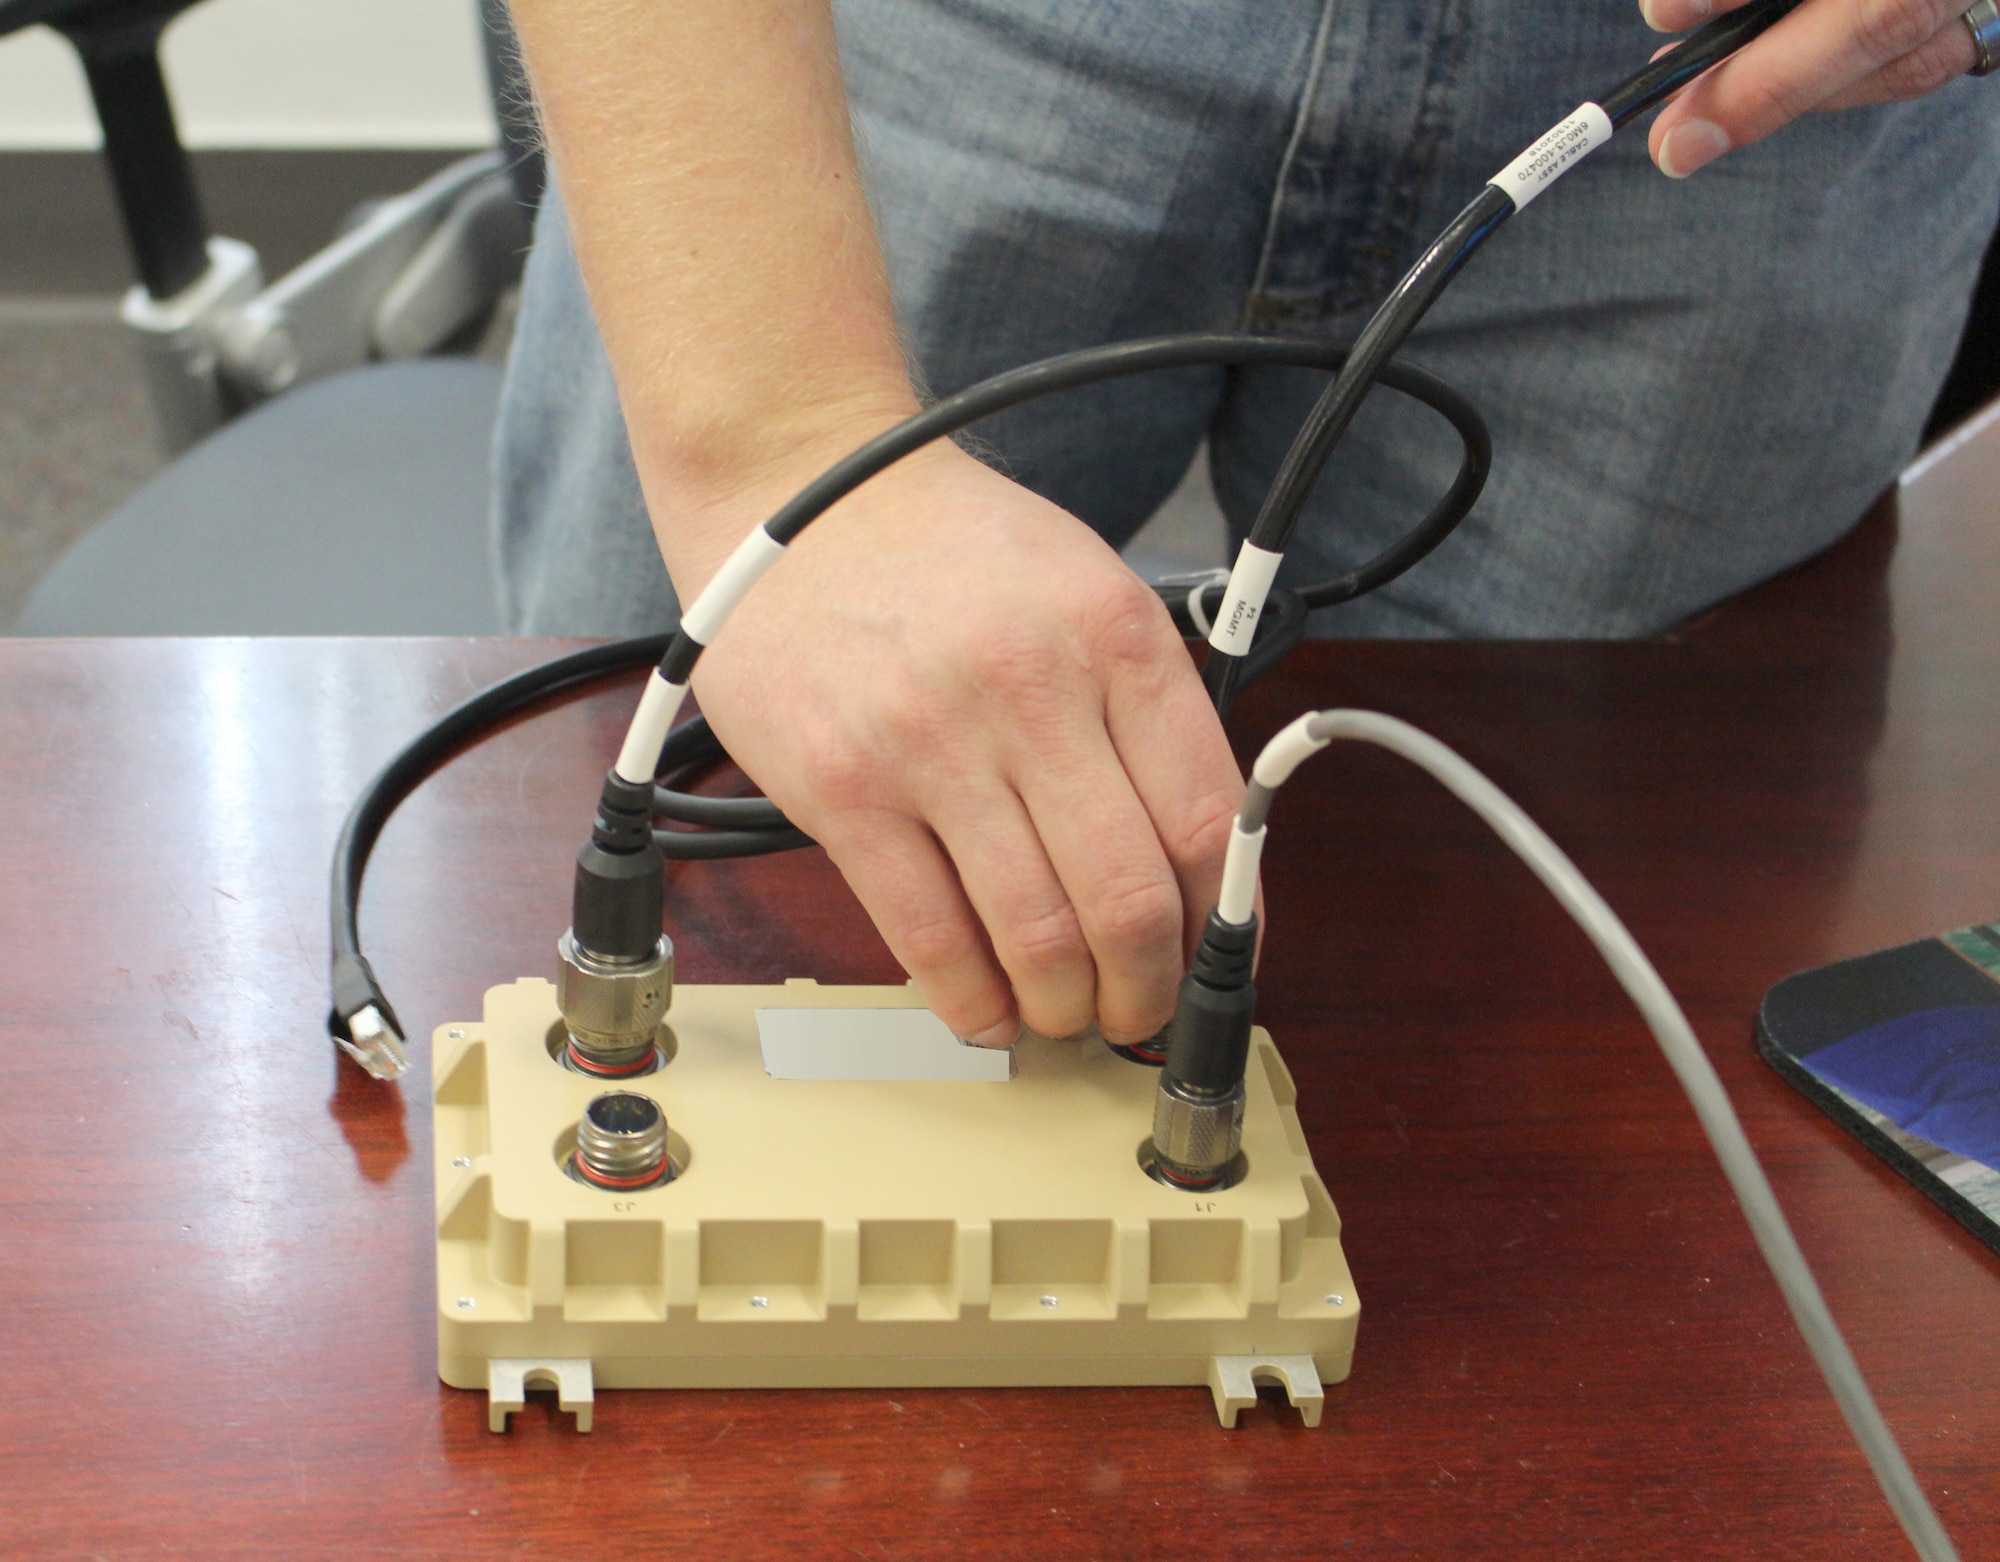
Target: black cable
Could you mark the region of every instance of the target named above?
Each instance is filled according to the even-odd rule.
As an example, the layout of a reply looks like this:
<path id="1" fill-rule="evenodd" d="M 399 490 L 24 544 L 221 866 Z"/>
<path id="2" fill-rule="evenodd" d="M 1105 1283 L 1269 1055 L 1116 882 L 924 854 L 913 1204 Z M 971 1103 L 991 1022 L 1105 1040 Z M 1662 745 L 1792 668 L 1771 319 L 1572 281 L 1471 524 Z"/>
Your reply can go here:
<path id="1" fill-rule="evenodd" d="M 359 889 L 369 854 L 385 821 L 425 777 L 457 750 L 522 709 L 584 683 L 647 664 L 693 643 L 678 634 L 637 637 L 587 649 L 522 672 L 461 704 L 415 738 L 372 778 L 351 809 L 335 847 L 329 899 L 333 946 L 331 1034 L 351 1042 L 350 1021 L 372 1006 L 399 1037 L 402 1029 L 360 950 L 357 924 Z M 846 494 L 909 453 L 993 413 L 1055 392 L 1147 370 L 1207 364 L 1260 362 L 1336 371 L 1348 350 L 1328 342 L 1225 333 L 1153 339 L 1082 350 L 1003 374 L 945 399 L 864 446 L 825 472 L 782 509 L 766 529 L 787 542 Z M 1447 495 L 1404 540 L 1349 575 L 1298 594 L 1275 594 L 1269 623 L 1244 670 L 1254 678 L 1276 664 L 1303 635 L 1310 591 L 1357 593 L 1413 564 L 1445 537 L 1471 507 L 1490 467 L 1491 437 L 1472 403 L 1426 371 L 1401 363 L 1383 366 L 1379 382 L 1437 409 L 1458 432 L 1466 451 Z M 706 860 L 773 853 L 814 844 L 767 799 L 705 799 L 667 785 L 654 788 L 655 811 L 670 821 L 707 828 L 656 831 L 653 836 L 669 859 Z M 673 728 L 656 769 L 670 781 L 726 757 L 703 717 Z"/>
<path id="2" fill-rule="evenodd" d="M 1478 246 L 1514 212 L 1513 202 L 1503 191 L 1489 184 L 1468 204 L 1409 271 L 1364 327 L 1339 373 L 1309 413 L 1287 451 L 1250 532 L 1249 542 L 1265 551 L 1283 553 L 1318 476 L 1374 383 L 1386 375 L 1393 354 Z"/>
<path id="3" fill-rule="evenodd" d="M 779 828 L 787 823 L 777 805 L 762 797 L 720 798 L 676 791 L 662 784 L 655 788 L 654 812 L 656 817 L 678 823 L 704 827 L 754 830 Z"/>
<path id="4" fill-rule="evenodd" d="M 566 655 L 511 676 L 463 702 L 412 739 L 372 777 L 349 810 L 334 847 L 330 875 L 329 906 L 332 953 L 330 1035 L 351 1042 L 350 1021 L 364 1009 L 374 1007 L 399 1036 L 402 1030 L 359 947 L 358 918 L 359 892 L 371 850 L 392 812 L 427 776 L 461 749 L 484 737 L 511 716 L 567 690 L 654 662 L 672 637 L 660 634 L 617 641 Z"/>
<path id="5" fill-rule="evenodd" d="M 1269 595 L 1257 628 L 1257 635 L 1250 654 L 1243 659 L 1242 680 L 1245 686 L 1252 684 L 1276 667 L 1304 639 L 1309 620 L 1309 605 L 1302 594 L 1275 587 Z"/>
<path id="6" fill-rule="evenodd" d="M 1356 341 L 1345 365 L 1300 427 L 1253 526 L 1249 541 L 1271 552 L 1285 551 L 1304 503 L 1332 451 L 1358 411 L 1367 390 L 1452 279 L 1478 249 L 1516 210 L 1514 202 L 1500 187 L 1489 183 L 1465 206 L 1378 307 Z M 1597 102 L 1616 130 L 1646 112 L 1772 26 L 1801 0 L 1760 0 L 1704 26 L 1665 55 L 1615 87 Z"/>
<path id="7" fill-rule="evenodd" d="M 1079 350 L 999 374 L 943 399 L 851 453 L 814 479 L 768 521 L 764 528 L 777 542 L 789 544 L 826 510 L 863 483 L 921 447 L 994 414 L 1052 394 L 1142 372 L 1192 366 L 1258 363 L 1336 371 L 1348 362 L 1350 348 L 1327 341 L 1240 333 L 1201 333 L 1135 340 Z M 1431 406 L 1451 421 L 1468 445 L 1491 442 L 1478 409 L 1437 377 L 1410 364 L 1379 365 L 1376 379 Z"/>
<path id="8" fill-rule="evenodd" d="M 698 715 L 673 729 L 663 750 L 659 768 L 663 784 L 655 785 L 653 806 L 656 817 L 701 828 L 690 830 L 655 830 L 654 839 L 669 860 L 709 860 L 774 853 L 817 844 L 793 825 L 769 798 L 717 798 L 675 790 L 672 783 L 688 779 L 728 757 L 705 717 Z"/>
<path id="9" fill-rule="evenodd" d="M 1289 448 L 1250 532 L 1249 543 L 1268 552 L 1283 554 L 1319 476 L 1375 382 L 1451 280 L 1475 253 L 1517 210 L 1513 197 L 1490 182 L 1470 201 L 1420 257 L 1369 319 L 1345 364 L 1307 416 Z M 1704 26 L 1667 53 L 1595 100 L 1615 131 L 1652 108 L 1758 36 L 1798 5 L 1801 0 L 1757 0 Z M 1225 714 L 1234 692 L 1243 685 L 1241 658 L 1212 654 L 1204 668 L 1204 681 L 1218 710 Z"/>
<path id="10" fill-rule="evenodd" d="M 1757 0 L 1705 25 L 1645 68 L 1631 76 L 1597 100 L 1617 130 L 1646 113 L 1767 30 L 1796 7 L 1802 0 Z"/>
<path id="11" fill-rule="evenodd" d="M 1064 390 L 1149 370 L 1220 363 L 1268 363 L 1333 370 L 1336 375 L 1294 439 L 1251 532 L 1252 545 L 1281 554 L 1317 477 L 1371 388 L 1379 382 L 1424 401 L 1451 421 L 1465 445 L 1465 458 L 1449 491 L 1411 533 L 1349 573 L 1295 592 L 1273 592 L 1248 656 L 1210 655 L 1206 671 L 1217 709 L 1225 712 L 1233 689 L 1273 665 L 1303 634 L 1306 610 L 1353 599 L 1406 571 L 1436 547 L 1472 506 L 1490 468 L 1491 439 L 1476 408 L 1434 376 L 1393 360 L 1393 354 L 1459 269 L 1516 208 L 1506 192 L 1488 184 L 1428 249 L 1372 318 L 1350 351 L 1324 342 L 1224 333 L 1158 338 L 1087 349 L 1005 373 L 948 397 L 836 463 L 792 499 L 763 529 L 786 545 L 834 503 L 905 455 L 986 416 Z M 393 809 L 439 764 L 512 714 L 572 687 L 660 658 L 658 671 L 667 682 L 684 684 L 704 648 L 679 632 L 620 641 L 578 652 L 517 675 L 463 703 L 412 741 L 369 782 L 348 815 L 335 848 L 330 891 L 333 1008 L 328 1030 L 346 1042 L 352 1017 L 372 1007 L 399 1036 L 401 1029 L 358 947 L 358 895 L 369 852 Z M 1755 0 L 1704 28 L 1602 97 L 1598 105 L 1616 128 L 1639 116 L 1771 26 L 1800 0 Z M 707 858 L 782 850 L 809 843 L 768 800 L 706 799 L 663 787 L 654 792 L 658 812 L 697 829 L 654 832 L 670 855 Z M 692 759 L 670 760 L 670 753 L 722 752 L 700 718 L 676 728 L 661 756 L 662 768 L 686 769 Z"/>
<path id="12" fill-rule="evenodd" d="M 652 838 L 669 860 L 702 861 L 754 857 L 813 846 L 818 844 L 802 831 L 788 824 L 782 829 L 735 830 L 723 829 L 691 830 L 655 830 Z"/>
<path id="13" fill-rule="evenodd" d="M 762 526 L 771 539 L 786 546 L 836 503 L 907 455 L 990 416 L 1049 395 L 1139 373 L 1185 367 L 1258 363 L 1338 372 L 1348 360 L 1350 348 L 1329 341 L 1242 333 L 1195 333 L 1109 344 L 1060 355 L 996 375 L 943 399 L 858 448 L 813 479 Z M 1491 460 L 1491 435 L 1475 405 L 1436 376 L 1407 363 L 1383 363 L 1371 379 L 1434 408 L 1452 424 L 1467 451 L 1449 494 L 1416 529 L 1430 540 L 1407 561 L 1412 565 L 1463 518 L 1482 488 Z M 706 647 L 682 635 L 670 645 L 657 670 L 665 682 L 684 686 Z M 1361 568 L 1370 572 L 1383 563 L 1380 557 Z"/>

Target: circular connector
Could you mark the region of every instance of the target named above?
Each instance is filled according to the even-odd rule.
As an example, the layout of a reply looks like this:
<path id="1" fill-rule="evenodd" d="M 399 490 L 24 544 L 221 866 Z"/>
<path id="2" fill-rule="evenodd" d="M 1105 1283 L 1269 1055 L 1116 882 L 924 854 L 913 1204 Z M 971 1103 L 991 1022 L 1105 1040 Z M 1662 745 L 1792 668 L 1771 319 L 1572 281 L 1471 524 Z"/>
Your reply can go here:
<path id="1" fill-rule="evenodd" d="M 1138 1165 L 1145 1175 L 1165 1187 L 1178 1192 L 1215 1192 L 1236 1186 L 1245 1180 L 1249 1171 L 1247 1156 L 1240 1151 L 1217 1173 L 1201 1181 L 1185 1180 L 1164 1165 L 1152 1140 L 1148 1138 L 1139 1144 L 1137 1157 Z"/>
<path id="2" fill-rule="evenodd" d="M 559 1017 L 549 1028 L 545 1037 L 545 1046 L 551 1060 L 569 1072 L 607 1081 L 625 1082 L 658 1072 L 672 1062 L 678 1052 L 678 1039 L 672 1027 L 663 1023 L 657 1032 L 654 1047 L 627 1064 L 615 1066 L 601 1065 L 577 1052 L 567 1026 Z"/>
<path id="3" fill-rule="evenodd" d="M 664 1112 L 653 1098 L 627 1090 L 601 1094 L 589 1102 L 576 1128 L 576 1148 L 568 1169 L 578 1180 L 593 1186 L 616 1191 L 631 1191 L 652 1187 L 671 1179 L 674 1172 L 669 1153 L 668 1125 Z"/>
<path id="4" fill-rule="evenodd" d="M 569 1063 L 579 1071 L 603 1077 L 628 1077 L 650 1072 L 657 1066 L 658 1036 L 673 993 L 673 951 L 671 941 L 662 935 L 649 958 L 635 961 L 604 961 L 578 945 L 572 931 L 565 931 L 558 943 L 557 1001 L 569 1039 Z"/>
<path id="5" fill-rule="evenodd" d="M 1246 1093 L 1240 1080 L 1227 1092 L 1211 1093 L 1191 1088 L 1164 1074 L 1155 1097 L 1153 1133 L 1149 1144 L 1154 1156 L 1147 1173 L 1165 1185 L 1197 1191 L 1229 1186 L 1239 1178 L 1231 1175 L 1239 1154 Z"/>

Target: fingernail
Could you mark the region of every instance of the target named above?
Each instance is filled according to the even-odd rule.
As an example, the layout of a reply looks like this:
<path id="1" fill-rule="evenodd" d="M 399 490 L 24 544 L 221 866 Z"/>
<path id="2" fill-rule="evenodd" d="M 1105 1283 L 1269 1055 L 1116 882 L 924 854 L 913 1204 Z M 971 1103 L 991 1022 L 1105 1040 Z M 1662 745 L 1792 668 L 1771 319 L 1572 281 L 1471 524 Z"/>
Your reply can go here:
<path id="1" fill-rule="evenodd" d="M 1014 1046 L 1022 1034 L 1022 1025 L 1018 1019 L 1009 1019 L 961 1040 L 975 1046 L 996 1049 L 1005 1049 Z"/>
<path id="2" fill-rule="evenodd" d="M 1713 0 L 1641 0 L 1642 17 L 1653 30 L 1663 32 L 1682 32 L 1709 19 L 1713 13 Z"/>
<path id="3" fill-rule="evenodd" d="M 1672 128 L 1662 140 L 1657 161 L 1661 171 L 1673 178 L 1685 178 L 1730 150 L 1731 144 L 1727 133 L 1713 122 L 1697 118 L 1687 120 Z"/>

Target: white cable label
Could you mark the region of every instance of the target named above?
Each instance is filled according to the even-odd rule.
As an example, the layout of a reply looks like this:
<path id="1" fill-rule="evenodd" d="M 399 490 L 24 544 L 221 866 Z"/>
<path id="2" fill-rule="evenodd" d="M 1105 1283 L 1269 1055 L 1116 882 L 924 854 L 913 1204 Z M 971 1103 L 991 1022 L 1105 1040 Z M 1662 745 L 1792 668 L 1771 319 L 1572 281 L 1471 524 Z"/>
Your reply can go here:
<path id="1" fill-rule="evenodd" d="M 1246 542 L 1241 548 L 1229 578 L 1228 587 L 1207 642 L 1216 650 L 1239 657 L 1248 653 L 1261 614 L 1283 555 L 1262 549 Z"/>
<path id="2" fill-rule="evenodd" d="M 1244 832 L 1240 816 L 1232 827 L 1216 911 L 1223 921 L 1239 926 L 1248 922 L 1254 913 L 1258 871 L 1268 829 L 1262 825 L 1254 832 Z"/>
<path id="3" fill-rule="evenodd" d="M 1328 746 L 1331 738 L 1316 736 L 1311 729 L 1317 712 L 1309 712 L 1290 723 L 1268 742 L 1254 763 L 1252 774 L 1257 783 L 1273 791 L 1284 785 L 1296 768 L 1308 758 Z"/>
<path id="4" fill-rule="evenodd" d="M 711 644 L 728 616 L 759 577 L 784 554 L 785 547 L 759 525 L 746 536 L 683 615 L 680 627 L 690 638 L 705 647 Z"/>
<path id="5" fill-rule="evenodd" d="M 1587 103 L 1543 135 L 1516 159 L 1487 182 L 1507 194 L 1518 212 L 1583 158 L 1612 137 L 1614 128 L 1607 113 L 1596 103 Z"/>
<path id="6" fill-rule="evenodd" d="M 687 694 L 687 685 L 666 683 L 655 667 L 645 684 L 640 703 L 629 727 L 615 764 L 616 771 L 625 781 L 642 784 L 652 781 L 664 743 Z"/>

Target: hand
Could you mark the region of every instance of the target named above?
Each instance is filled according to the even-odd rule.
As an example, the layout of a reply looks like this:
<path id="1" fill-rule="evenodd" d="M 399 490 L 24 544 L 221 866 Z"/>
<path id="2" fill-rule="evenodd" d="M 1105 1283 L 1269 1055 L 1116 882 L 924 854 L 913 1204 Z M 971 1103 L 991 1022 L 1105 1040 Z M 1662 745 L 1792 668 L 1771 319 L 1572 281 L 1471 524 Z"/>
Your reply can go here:
<path id="1" fill-rule="evenodd" d="M 1905 100 L 1922 96 L 1964 74 L 1975 62 L 1975 46 L 1961 16 L 1969 0 L 1807 0 L 1760 37 L 1685 89 L 1658 115 L 1649 133 L 1649 149 L 1662 172 L 1683 178 L 1729 151 L 1760 140 L 1806 112 Z M 1646 21 L 1657 30 L 1680 32 L 1741 4 L 1744 0 L 1640 0 Z"/>
<path id="2" fill-rule="evenodd" d="M 986 1045 L 1011 1045 L 1022 1026 L 1061 1037 L 1098 1021 L 1107 1038 L 1124 1043 L 1154 1034 L 1170 1017 L 1183 961 L 1218 893 L 1223 852 L 1244 785 L 1201 683 L 1163 604 L 1088 527 L 948 444 L 910 456 L 817 520 L 739 605 L 699 664 L 693 684 L 706 714 L 736 760 L 832 858 L 934 1010 L 957 1034 Z M 790 491 L 774 484 L 756 498 L 773 509 Z M 741 532 L 763 516 L 740 495 Z"/>

